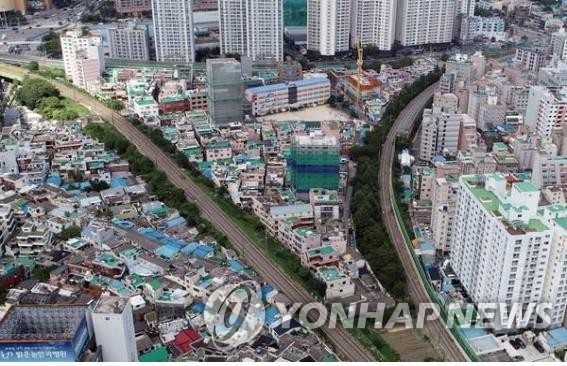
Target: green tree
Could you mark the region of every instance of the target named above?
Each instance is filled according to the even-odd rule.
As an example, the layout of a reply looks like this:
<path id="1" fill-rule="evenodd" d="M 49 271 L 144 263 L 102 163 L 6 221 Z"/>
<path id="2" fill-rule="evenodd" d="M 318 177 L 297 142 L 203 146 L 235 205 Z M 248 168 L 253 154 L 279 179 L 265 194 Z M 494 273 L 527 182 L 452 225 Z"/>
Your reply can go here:
<path id="1" fill-rule="evenodd" d="M 90 191 L 92 191 L 99 192 L 110 188 L 109 184 L 106 181 L 102 180 L 91 180 L 90 183 Z"/>
<path id="2" fill-rule="evenodd" d="M 41 267 L 39 266 L 33 269 L 32 276 L 35 280 L 37 280 L 41 282 L 47 281 L 49 279 L 50 273 L 53 267 Z"/>
<path id="3" fill-rule="evenodd" d="M 38 50 L 43 53 L 50 58 L 58 58 L 58 59 L 62 58 L 62 52 L 61 43 L 59 35 L 52 31 L 51 31 L 42 38 L 42 43 L 38 46 Z"/>
<path id="4" fill-rule="evenodd" d="M 28 70 L 33 71 L 37 71 L 39 70 L 39 66 L 38 62 L 34 61 L 31 61 L 25 66 Z"/>
<path id="5" fill-rule="evenodd" d="M 4 306 L 6 302 L 8 293 L 8 291 L 4 286 L 0 286 L 0 306 Z"/>
<path id="6" fill-rule="evenodd" d="M 123 102 L 117 99 L 107 99 L 106 101 L 105 99 L 105 104 L 107 107 L 112 109 L 116 111 L 119 111 L 125 108 L 125 106 Z"/>
<path id="7" fill-rule="evenodd" d="M 40 79 L 34 79 L 26 77 L 22 82 L 21 86 L 16 93 L 16 100 L 21 104 L 28 107 L 33 110 L 37 108 L 42 99 L 49 97 L 59 97 L 59 91 L 48 82 Z"/>
<path id="8" fill-rule="evenodd" d="M 59 235 L 59 237 L 63 240 L 68 240 L 72 238 L 76 238 L 80 236 L 81 234 L 81 228 L 78 226 L 74 225 L 67 228 L 63 229 Z"/>

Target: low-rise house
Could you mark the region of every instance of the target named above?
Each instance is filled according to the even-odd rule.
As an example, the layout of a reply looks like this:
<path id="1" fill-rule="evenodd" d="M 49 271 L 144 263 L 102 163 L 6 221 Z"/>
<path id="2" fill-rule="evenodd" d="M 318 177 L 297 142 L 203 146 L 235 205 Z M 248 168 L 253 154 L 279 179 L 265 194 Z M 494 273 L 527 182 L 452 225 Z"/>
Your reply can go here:
<path id="1" fill-rule="evenodd" d="M 355 286 L 349 277 L 336 267 L 328 266 L 317 268 L 317 273 L 319 277 L 326 285 L 325 295 L 325 299 L 342 298 L 353 296 L 355 292 Z"/>
<path id="2" fill-rule="evenodd" d="M 300 255 L 304 253 L 309 249 L 321 246 L 321 235 L 314 227 L 307 226 L 298 218 L 290 218 L 288 219 L 283 219 L 278 221 L 278 239 L 296 253 Z"/>
<path id="3" fill-rule="evenodd" d="M 16 243 L 20 254 L 37 254 L 48 248 L 52 244 L 53 238 L 53 234 L 49 230 L 47 226 L 43 224 L 39 224 L 32 222 L 27 222 L 22 226 L 20 231 L 16 236 Z"/>
<path id="4" fill-rule="evenodd" d="M 229 141 L 215 141 L 217 142 L 208 143 L 205 147 L 205 159 L 208 161 L 216 161 L 221 160 L 228 159 L 232 158 L 232 150 Z"/>

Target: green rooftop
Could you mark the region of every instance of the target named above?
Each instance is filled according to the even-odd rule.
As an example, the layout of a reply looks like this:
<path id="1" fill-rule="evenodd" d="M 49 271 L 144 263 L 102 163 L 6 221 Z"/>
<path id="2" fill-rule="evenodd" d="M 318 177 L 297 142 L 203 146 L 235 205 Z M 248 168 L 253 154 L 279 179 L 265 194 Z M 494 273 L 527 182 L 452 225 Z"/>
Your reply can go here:
<path id="1" fill-rule="evenodd" d="M 549 228 L 538 219 L 532 219 L 528 222 L 527 226 L 530 230 L 538 232 L 543 232 L 541 231 L 549 230 Z"/>
<path id="2" fill-rule="evenodd" d="M 567 218 L 558 218 L 554 221 L 564 229 L 567 230 Z"/>
<path id="3" fill-rule="evenodd" d="M 319 235 L 319 233 L 317 230 L 306 227 L 300 227 L 294 230 L 296 234 L 304 238 L 313 237 L 315 237 Z"/>
<path id="4" fill-rule="evenodd" d="M 157 104 L 155 100 L 153 98 L 149 97 L 141 97 L 143 98 L 139 98 L 135 99 L 135 103 L 142 106 L 148 105 L 152 105 Z"/>
<path id="5" fill-rule="evenodd" d="M 324 246 L 316 248 L 309 249 L 308 252 L 309 256 L 324 255 L 330 255 L 334 253 L 336 253 L 336 251 L 333 246 L 327 245 L 328 246 Z"/>
<path id="6" fill-rule="evenodd" d="M 336 281 L 337 280 L 345 278 L 346 276 L 345 274 L 341 272 L 335 267 L 322 267 L 318 269 L 320 274 L 326 282 Z"/>
<path id="7" fill-rule="evenodd" d="M 142 362 L 163 362 L 167 361 L 169 355 L 166 347 L 160 347 L 153 350 L 143 354 L 139 356 L 139 361 Z"/>
<path id="8" fill-rule="evenodd" d="M 521 192 L 538 192 L 539 190 L 535 185 L 529 182 L 518 182 L 520 183 L 515 183 L 514 186 L 518 188 Z"/>

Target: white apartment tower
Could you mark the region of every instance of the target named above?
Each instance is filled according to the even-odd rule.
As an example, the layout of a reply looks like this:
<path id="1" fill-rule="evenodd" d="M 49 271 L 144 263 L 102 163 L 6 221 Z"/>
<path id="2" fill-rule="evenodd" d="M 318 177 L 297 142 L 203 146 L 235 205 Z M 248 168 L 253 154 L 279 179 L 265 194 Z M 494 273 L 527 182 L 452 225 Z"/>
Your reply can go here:
<path id="1" fill-rule="evenodd" d="M 307 50 L 316 51 L 325 56 L 332 56 L 340 52 L 345 52 L 349 50 L 349 41 L 351 17 L 351 0 L 308 0 L 307 9 Z"/>
<path id="2" fill-rule="evenodd" d="M 219 20 L 221 53 L 237 53 L 241 55 L 250 57 L 253 61 L 260 61 L 275 62 L 283 60 L 283 0 L 219 0 Z"/>
<path id="3" fill-rule="evenodd" d="M 455 15 L 455 11 L 457 4 L 457 0 L 397 0 L 397 20 L 396 39 L 400 42 L 402 46 L 415 46 L 431 44 L 447 43 L 451 42 L 453 38 Z"/>
<path id="4" fill-rule="evenodd" d="M 152 0 L 152 13 L 154 29 L 154 34 L 156 54 L 157 60 L 161 62 L 170 62 L 186 64 L 193 63 L 195 59 L 195 53 L 193 23 L 192 0 Z"/>
<path id="5" fill-rule="evenodd" d="M 102 49 L 102 39 L 100 35 L 88 32 L 86 33 L 79 29 L 65 31 L 60 37 L 66 78 L 71 81 L 76 86 L 83 89 L 88 89 L 92 83 L 100 78 L 104 69 L 104 57 Z"/>
<path id="6" fill-rule="evenodd" d="M 551 322 L 551 327 L 564 325 L 565 311 L 567 307 L 567 291 L 564 290 L 567 283 L 567 219 L 564 217 L 554 218 L 550 214 L 548 223 L 554 230 L 552 243 L 550 251 L 550 259 L 548 265 L 548 274 L 545 281 L 544 288 L 543 301 L 552 303 L 553 306 L 550 312 Z M 550 213 L 556 210 L 560 210 L 564 212 L 567 208 L 563 205 L 554 205 L 543 212 Z"/>
<path id="7" fill-rule="evenodd" d="M 529 303 L 540 303 L 544 291 L 544 283 L 550 254 L 553 230 L 545 223 L 538 206 L 540 191 L 532 183 L 522 182 L 510 184 L 504 176 L 498 174 L 461 176 L 451 243 L 451 265 L 464 287 L 475 303 L 517 303 L 524 307 Z M 500 324 L 493 324 L 497 329 Z"/>
<path id="8" fill-rule="evenodd" d="M 109 39 L 110 57 L 115 59 L 138 60 L 149 60 L 149 40 L 148 31 L 145 26 L 136 24 L 135 22 L 130 22 L 118 27 L 109 29 Z"/>
<path id="9" fill-rule="evenodd" d="M 136 345 L 134 324 L 132 307 L 129 298 L 102 296 L 94 305 L 90 313 L 97 346 L 101 347 L 103 362 L 137 362 L 138 358 Z"/>
<path id="10" fill-rule="evenodd" d="M 542 138 L 550 138 L 554 129 L 558 129 L 567 123 L 567 87 L 555 87 L 531 86 L 529 92 L 528 103 L 524 120 L 530 131 L 535 133 Z"/>
<path id="11" fill-rule="evenodd" d="M 445 253 L 450 251 L 450 244 L 451 242 L 453 222 L 456 209 L 456 203 L 458 194 L 459 186 L 456 176 L 450 175 L 451 176 L 441 177 L 436 179 L 433 188 L 432 206 L 431 225 L 433 233 L 433 240 L 436 249 Z"/>
<path id="12" fill-rule="evenodd" d="M 419 159 L 427 161 L 431 161 L 434 156 L 441 155 L 445 153 L 455 154 L 458 150 L 459 136 L 462 114 L 458 113 L 458 98 L 453 94 L 445 94 L 435 93 L 433 105 L 431 109 L 425 109 L 423 113 L 421 136 L 421 143 L 419 151 Z"/>
<path id="13" fill-rule="evenodd" d="M 353 0 L 351 34 L 351 42 L 360 41 L 363 47 L 368 46 L 376 46 L 381 50 L 390 51 L 395 40 L 396 16 L 396 12 L 397 8 L 395 0 Z M 357 45 L 353 44 L 354 48 Z"/>
<path id="14" fill-rule="evenodd" d="M 552 55 L 557 56 L 564 61 L 567 57 L 567 32 L 565 28 L 561 28 L 556 32 L 551 35 L 551 47 Z"/>

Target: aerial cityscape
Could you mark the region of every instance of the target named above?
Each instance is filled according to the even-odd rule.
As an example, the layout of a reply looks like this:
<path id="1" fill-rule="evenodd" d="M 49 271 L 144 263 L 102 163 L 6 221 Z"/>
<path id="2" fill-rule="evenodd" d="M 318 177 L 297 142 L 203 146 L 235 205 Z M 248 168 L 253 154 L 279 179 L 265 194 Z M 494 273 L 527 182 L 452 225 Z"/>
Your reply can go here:
<path id="1" fill-rule="evenodd" d="M 567 348 L 567 0 L 0 0 L 0 362 L 565 362 Z"/>

